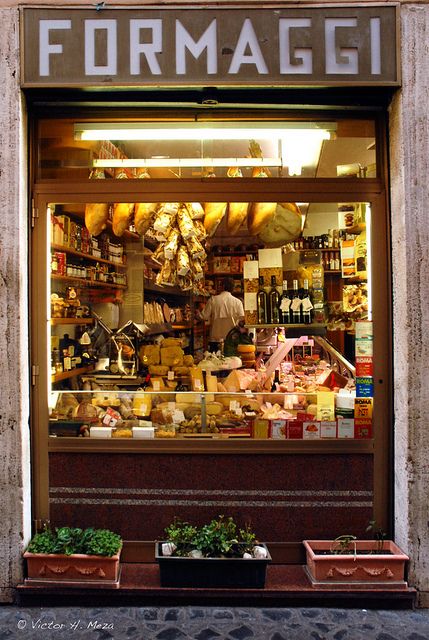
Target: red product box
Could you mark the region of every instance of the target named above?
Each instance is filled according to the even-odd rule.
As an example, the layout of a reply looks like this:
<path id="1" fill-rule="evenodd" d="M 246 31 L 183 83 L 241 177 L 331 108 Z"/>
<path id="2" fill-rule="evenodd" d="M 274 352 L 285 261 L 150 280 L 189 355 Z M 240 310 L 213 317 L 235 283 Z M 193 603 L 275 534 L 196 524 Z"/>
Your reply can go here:
<path id="1" fill-rule="evenodd" d="M 355 433 L 354 434 L 355 439 L 372 439 L 372 420 L 362 419 L 356 418 L 354 428 Z"/>
<path id="2" fill-rule="evenodd" d="M 308 414 L 304 412 L 300 411 L 297 411 L 296 418 L 299 421 L 306 422 L 310 422 L 314 420 L 315 420 L 315 416 L 312 414 Z"/>
<path id="3" fill-rule="evenodd" d="M 373 360 L 372 356 L 357 356 L 355 364 L 356 368 L 356 377 L 369 377 L 373 376 Z"/>
<path id="4" fill-rule="evenodd" d="M 303 439 L 303 423 L 302 421 L 294 420 L 289 420 L 288 422 L 288 426 L 287 435 L 288 439 Z"/>

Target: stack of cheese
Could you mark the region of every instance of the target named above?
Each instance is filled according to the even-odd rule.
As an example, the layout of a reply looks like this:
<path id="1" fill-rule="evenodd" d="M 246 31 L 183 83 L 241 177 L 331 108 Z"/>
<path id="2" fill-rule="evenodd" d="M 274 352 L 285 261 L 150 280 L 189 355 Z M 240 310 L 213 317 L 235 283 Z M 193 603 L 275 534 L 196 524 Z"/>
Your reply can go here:
<path id="1" fill-rule="evenodd" d="M 237 355 L 241 360 L 245 368 L 251 367 L 255 365 L 255 345 L 243 344 L 239 344 L 237 347 Z"/>

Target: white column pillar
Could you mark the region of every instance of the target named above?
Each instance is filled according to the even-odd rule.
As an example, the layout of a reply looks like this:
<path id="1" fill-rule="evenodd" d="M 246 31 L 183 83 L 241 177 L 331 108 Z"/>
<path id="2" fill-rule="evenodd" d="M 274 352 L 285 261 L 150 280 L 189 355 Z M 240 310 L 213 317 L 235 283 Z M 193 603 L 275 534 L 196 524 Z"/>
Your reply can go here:
<path id="1" fill-rule="evenodd" d="M 9 9 L 0 9 L 0 23 L 2 27 L 0 39 L 0 75 L 1 97 L 0 122 L 1 139 L 0 170 L 0 352 L 1 356 L 0 417 L 0 602 L 11 601 L 14 587 L 22 577 L 21 552 L 30 535 L 31 513 L 29 427 L 28 298 L 28 260 L 26 139 L 24 106 L 19 87 L 19 24 L 17 8 Z"/>

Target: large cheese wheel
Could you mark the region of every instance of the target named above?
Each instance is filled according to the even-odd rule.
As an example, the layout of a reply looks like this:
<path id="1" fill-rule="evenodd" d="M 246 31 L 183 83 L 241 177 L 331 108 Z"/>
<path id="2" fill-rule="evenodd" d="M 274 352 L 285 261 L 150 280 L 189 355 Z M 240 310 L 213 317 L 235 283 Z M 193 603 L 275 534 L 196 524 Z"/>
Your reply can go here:
<path id="1" fill-rule="evenodd" d="M 258 232 L 260 240 L 268 247 L 278 247 L 294 240 L 300 236 L 302 232 L 304 220 L 298 206 L 294 203 L 278 203 L 274 214 Z"/>

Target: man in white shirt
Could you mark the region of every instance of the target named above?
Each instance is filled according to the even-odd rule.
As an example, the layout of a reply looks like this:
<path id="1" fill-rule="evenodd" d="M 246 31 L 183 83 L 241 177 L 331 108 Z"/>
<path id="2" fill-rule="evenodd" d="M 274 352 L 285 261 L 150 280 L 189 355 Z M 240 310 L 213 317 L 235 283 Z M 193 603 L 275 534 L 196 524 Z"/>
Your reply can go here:
<path id="1" fill-rule="evenodd" d="M 242 302 L 237 298 L 232 295 L 234 284 L 232 278 L 225 278 L 224 283 L 224 291 L 217 295 L 210 298 L 204 309 L 200 314 L 205 321 L 210 323 L 210 328 L 209 345 L 210 351 L 218 351 L 221 340 L 224 340 L 230 330 L 237 325 L 238 321 L 244 319 L 244 308 Z"/>

